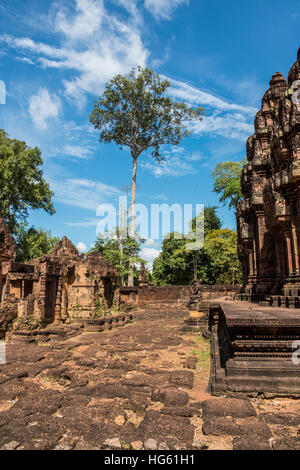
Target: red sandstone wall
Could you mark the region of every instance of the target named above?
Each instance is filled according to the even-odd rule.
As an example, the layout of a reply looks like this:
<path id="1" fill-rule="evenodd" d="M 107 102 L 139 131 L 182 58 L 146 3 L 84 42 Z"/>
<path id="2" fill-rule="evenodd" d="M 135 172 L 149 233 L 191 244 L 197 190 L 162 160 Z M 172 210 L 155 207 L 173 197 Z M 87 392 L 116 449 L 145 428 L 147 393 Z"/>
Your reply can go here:
<path id="1" fill-rule="evenodd" d="M 163 286 L 159 287 L 139 287 L 131 289 L 127 288 L 120 288 L 120 301 L 123 303 L 133 303 L 137 305 L 150 304 L 170 304 L 175 303 L 184 304 L 188 304 L 192 291 L 192 286 Z M 235 294 L 240 291 L 240 286 L 203 286 L 202 290 L 203 300 L 215 299 L 223 296 Z"/>
<path id="2" fill-rule="evenodd" d="M 155 303 L 153 302 L 161 303 L 188 302 L 191 294 L 191 286 L 163 286 L 159 287 L 142 287 L 138 289 L 138 294 L 137 296 L 138 300 L 137 304 L 150 303 Z"/>

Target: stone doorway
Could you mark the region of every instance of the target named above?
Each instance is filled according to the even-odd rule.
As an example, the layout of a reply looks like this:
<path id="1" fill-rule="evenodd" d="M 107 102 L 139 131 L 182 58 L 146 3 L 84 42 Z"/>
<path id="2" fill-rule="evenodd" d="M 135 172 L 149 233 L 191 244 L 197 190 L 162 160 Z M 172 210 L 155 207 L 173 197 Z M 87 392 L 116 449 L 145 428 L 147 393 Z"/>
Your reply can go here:
<path id="1" fill-rule="evenodd" d="M 113 285 L 111 279 L 107 278 L 105 278 L 103 282 L 104 284 L 104 296 L 106 304 L 108 308 L 112 307 L 113 303 L 114 293 Z"/>
<path id="2" fill-rule="evenodd" d="M 45 309 L 45 319 L 46 323 L 50 323 L 54 322 L 55 318 L 55 306 L 56 302 L 57 284 L 57 279 L 55 278 L 56 279 L 51 279 L 46 281 L 46 288 Z"/>

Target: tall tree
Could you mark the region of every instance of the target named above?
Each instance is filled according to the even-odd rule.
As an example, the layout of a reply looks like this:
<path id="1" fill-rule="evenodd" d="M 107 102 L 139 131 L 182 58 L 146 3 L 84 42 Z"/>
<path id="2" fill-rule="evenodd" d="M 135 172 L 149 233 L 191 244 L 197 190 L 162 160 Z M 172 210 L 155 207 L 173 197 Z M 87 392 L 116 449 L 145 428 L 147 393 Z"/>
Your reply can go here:
<path id="1" fill-rule="evenodd" d="M 237 204 L 243 197 L 241 189 L 241 177 L 243 165 L 245 164 L 245 159 L 240 162 L 223 162 L 218 164 L 214 170 L 212 174 L 214 181 L 213 191 L 221 195 L 220 198 L 221 203 L 228 204 L 229 208 L 234 208 Z"/>
<path id="2" fill-rule="evenodd" d="M 187 125 L 189 121 L 200 119 L 203 112 L 202 108 L 193 109 L 182 103 L 175 102 L 165 94 L 170 86 L 170 82 L 162 79 L 153 70 L 139 68 L 136 72 L 135 68 L 126 76 L 118 75 L 107 83 L 105 90 L 102 96 L 95 100 L 90 120 L 94 127 L 100 131 L 100 142 L 109 143 L 115 143 L 122 148 L 129 147 L 133 164 L 131 199 L 131 213 L 130 236 L 134 239 L 136 230 L 135 221 L 135 214 L 137 167 L 138 157 L 149 149 L 153 158 L 160 163 L 164 162 L 164 157 L 161 152 L 161 146 L 167 144 L 178 145 L 184 137 L 191 135 Z M 130 263 L 129 285 L 133 285 L 133 262 Z"/>
<path id="3" fill-rule="evenodd" d="M 43 177 L 41 152 L 37 147 L 33 148 L 28 147 L 25 142 L 20 141 L 16 139 L 10 139 L 8 135 L 4 130 L 0 130 L 0 214 L 6 221 L 11 232 L 14 234 L 17 229 L 18 223 L 23 222 L 28 218 L 28 209 L 43 209 L 52 215 L 55 211 L 51 201 L 53 194 L 50 189 L 48 184 Z"/>

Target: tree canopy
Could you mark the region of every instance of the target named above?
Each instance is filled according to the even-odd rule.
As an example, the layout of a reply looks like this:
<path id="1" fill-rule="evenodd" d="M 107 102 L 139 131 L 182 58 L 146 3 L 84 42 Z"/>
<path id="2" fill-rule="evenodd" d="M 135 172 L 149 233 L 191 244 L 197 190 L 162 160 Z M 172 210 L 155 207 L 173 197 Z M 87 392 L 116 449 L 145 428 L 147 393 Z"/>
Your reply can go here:
<path id="1" fill-rule="evenodd" d="M 137 71 L 133 69 L 127 76 L 118 75 L 107 83 L 105 90 L 102 96 L 95 100 L 90 120 L 96 129 L 100 130 L 100 141 L 107 143 L 114 142 L 122 148 L 125 146 L 129 147 L 133 158 L 137 158 L 146 150 L 151 149 L 153 157 L 160 162 L 165 160 L 159 148 L 165 144 L 178 145 L 183 137 L 190 135 L 187 125 L 190 120 L 201 119 L 203 108 L 192 108 L 183 103 L 175 102 L 164 94 L 171 85 L 168 80 L 162 80 L 159 75 L 152 70 L 139 67 Z"/>
<path id="2" fill-rule="evenodd" d="M 243 197 L 241 189 L 241 177 L 243 165 L 245 164 L 245 159 L 240 162 L 223 162 L 218 164 L 214 170 L 212 174 L 214 181 L 213 191 L 221 195 L 220 198 L 221 203 L 228 204 L 229 208 L 234 208 L 237 204 Z"/>
<path id="3" fill-rule="evenodd" d="M 205 239 L 203 249 L 209 260 L 212 275 L 211 282 L 213 284 L 229 284 L 233 285 L 241 283 L 242 275 L 241 265 L 238 258 L 237 251 L 237 232 L 228 229 L 213 230 L 208 233 Z"/>
<path id="4" fill-rule="evenodd" d="M 59 237 L 53 237 L 50 231 L 47 231 L 41 228 L 35 229 L 37 228 L 32 227 L 28 229 L 22 225 L 17 227 L 15 236 L 16 248 L 16 260 L 20 262 L 25 262 L 39 257 L 52 252 L 52 251 L 55 246 L 59 241 Z"/>
<path id="5" fill-rule="evenodd" d="M 144 262 L 144 260 L 139 257 L 140 247 L 140 240 L 133 239 L 129 236 L 122 240 L 120 239 L 118 230 L 108 238 L 104 238 L 99 235 L 93 247 L 89 252 L 96 252 L 101 254 L 105 260 L 113 266 L 117 268 L 120 278 L 122 284 L 128 283 L 128 278 L 130 270 L 130 260 L 133 259 L 134 264 Z M 138 280 L 138 271 L 136 267 L 134 267 L 134 280 L 136 284 Z"/>
<path id="6" fill-rule="evenodd" d="M 8 135 L 4 130 L 0 130 L 0 214 L 6 221 L 11 232 L 15 234 L 18 223 L 24 222 L 27 218 L 29 209 L 42 209 L 52 215 L 55 211 L 51 200 L 53 195 L 48 184 L 43 177 L 41 152 L 37 147 L 33 148 L 28 147 L 25 142 L 20 141 L 16 139 L 10 139 Z"/>
<path id="7" fill-rule="evenodd" d="M 202 249 L 191 251 L 187 250 L 187 245 L 193 241 L 189 236 L 178 239 L 173 232 L 163 241 L 161 253 L 154 261 L 152 278 L 156 285 L 184 285 L 192 283 L 196 273 L 198 278 L 204 284 L 213 284 L 219 275 L 212 260 L 211 252 L 207 252 L 205 245 Z M 217 214 L 217 207 L 206 207 L 204 210 L 204 230 L 205 240 L 209 233 L 221 231 L 221 221 Z M 191 228 L 195 230 L 197 215 L 190 223 Z"/>

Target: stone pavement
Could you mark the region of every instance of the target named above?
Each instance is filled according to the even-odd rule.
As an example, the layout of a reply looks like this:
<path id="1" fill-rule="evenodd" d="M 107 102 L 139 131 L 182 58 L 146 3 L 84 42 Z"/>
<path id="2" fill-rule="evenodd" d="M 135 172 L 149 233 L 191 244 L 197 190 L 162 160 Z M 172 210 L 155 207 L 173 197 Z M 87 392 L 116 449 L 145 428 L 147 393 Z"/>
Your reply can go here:
<path id="1" fill-rule="evenodd" d="M 0 365 L 0 449 L 159 449 L 163 450 L 174 449 L 300 449 L 300 401 L 285 399 L 274 400 L 235 398 L 213 398 L 206 392 L 209 378 L 209 342 L 199 337 L 186 334 L 181 331 L 183 320 L 187 312 L 142 311 L 137 313 L 133 323 L 110 331 L 98 332 L 88 332 L 78 324 L 62 327 L 53 326 L 35 337 L 14 335 L 7 347 L 7 365 Z"/>

